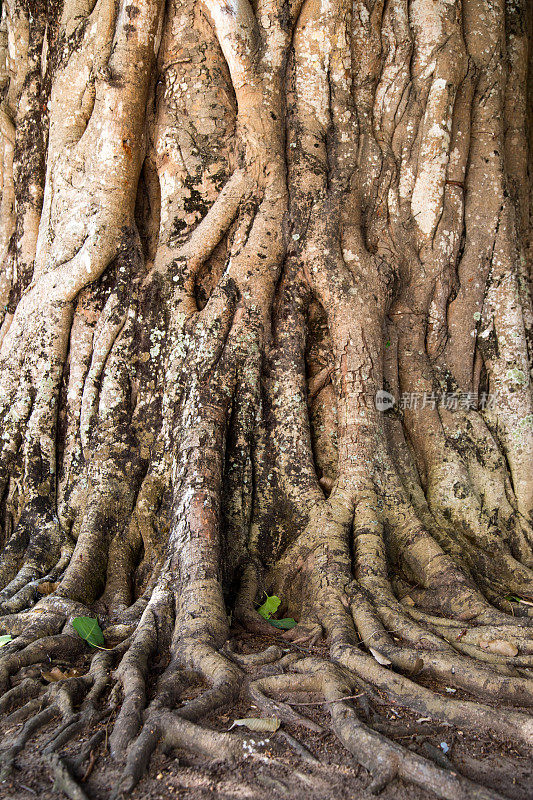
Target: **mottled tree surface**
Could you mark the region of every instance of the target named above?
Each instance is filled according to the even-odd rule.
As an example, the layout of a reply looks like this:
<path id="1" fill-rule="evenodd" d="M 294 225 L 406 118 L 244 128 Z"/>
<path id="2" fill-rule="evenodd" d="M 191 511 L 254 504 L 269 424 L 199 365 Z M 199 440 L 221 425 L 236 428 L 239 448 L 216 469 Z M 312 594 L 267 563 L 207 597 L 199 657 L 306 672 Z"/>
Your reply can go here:
<path id="1" fill-rule="evenodd" d="M 399 775 L 447 799 L 500 797 L 373 730 L 365 711 L 377 691 L 421 716 L 533 745 L 533 409 L 529 362 L 533 316 L 531 302 L 531 66 L 533 6 L 523 0 L 4 0 L 0 30 L 0 306 L 0 633 L 14 637 L 0 650 L 0 709 L 10 722 L 27 720 L 2 755 L 2 778 L 41 726 L 56 719 L 56 734 L 48 746 L 48 763 L 70 798 L 82 798 L 76 771 L 61 758 L 61 745 L 112 711 L 111 754 L 124 769 L 113 796 L 125 794 L 138 782 L 155 748 L 190 748 L 212 758 L 242 759 L 243 736 L 214 731 L 201 720 L 241 691 L 246 660 L 231 650 L 230 624 L 279 637 L 256 609 L 267 593 L 281 597 L 280 615 L 299 622 L 282 636 L 299 645 L 325 638 L 324 657 L 283 657 L 276 647 L 256 656 L 255 663 L 273 662 L 268 675 L 249 684 L 249 695 L 268 717 L 310 725 L 278 697 L 291 690 L 318 692 L 327 703 L 332 728 L 348 750 L 371 772 L 375 791 Z M 74 658 L 89 648 L 71 626 L 77 616 L 98 617 L 109 650 L 94 650 L 89 671 L 46 685 L 26 668 Z M 166 665 L 154 684 L 154 660 Z"/>

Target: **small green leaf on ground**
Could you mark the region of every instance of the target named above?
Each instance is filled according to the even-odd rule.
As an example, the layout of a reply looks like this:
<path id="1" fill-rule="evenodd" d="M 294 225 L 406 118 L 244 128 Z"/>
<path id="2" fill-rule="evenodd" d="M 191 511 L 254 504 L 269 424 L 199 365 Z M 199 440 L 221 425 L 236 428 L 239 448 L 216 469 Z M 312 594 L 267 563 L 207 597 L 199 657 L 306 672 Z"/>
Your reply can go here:
<path id="1" fill-rule="evenodd" d="M 530 606 L 533 606 L 533 602 L 530 598 L 529 600 L 515 595 L 511 594 L 506 596 L 503 598 L 511 602 L 520 603 Z"/>
<path id="2" fill-rule="evenodd" d="M 275 596 L 268 596 L 264 603 L 259 607 L 258 612 L 263 617 L 268 620 L 275 613 L 279 607 L 281 603 L 280 597 Z"/>
<path id="3" fill-rule="evenodd" d="M 271 718 L 251 718 L 235 719 L 229 730 L 237 726 L 243 726 L 255 732 L 262 733 L 274 733 L 280 726 L 280 721 L 276 716 Z"/>
<path id="4" fill-rule="evenodd" d="M 0 647 L 2 647 L 7 644 L 13 639 L 12 635 L 7 634 L 9 635 L 1 635 L 0 638 Z"/>
<path id="5" fill-rule="evenodd" d="M 87 641 L 89 645 L 98 648 L 104 646 L 104 639 L 102 631 L 98 623 L 97 619 L 86 617 L 77 617 L 72 619 L 72 625 L 81 638 Z"/>
<path id="6" fill-rule="evenodd" d="M 289 630 L 296 626 L 296 621 L 292 618 L 284 618 L 279 620 L 270 618 L 268 621 L 271 625 L 284 630 Z"/>

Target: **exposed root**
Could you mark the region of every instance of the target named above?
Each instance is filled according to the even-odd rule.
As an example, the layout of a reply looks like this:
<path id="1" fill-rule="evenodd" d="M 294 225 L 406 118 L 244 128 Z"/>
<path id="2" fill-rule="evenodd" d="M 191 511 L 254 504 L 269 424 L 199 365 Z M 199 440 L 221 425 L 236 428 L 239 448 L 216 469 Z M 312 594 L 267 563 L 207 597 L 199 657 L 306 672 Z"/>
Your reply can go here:
<path id="1" fill-rule="evenodd" d="M 327 593 L 321 608 L 321 627 L 337 632 L 331 637 L 331 660 L 287 654 L 276 644 L 261 652 L 244 655 L 227 646 L 227 656 L 199 640 L 183 641 L 158 681 L 151 702 L 148 681 L 149 660 L 162 648 L 172 648 L 172 634 L 182 623 L 174 618 L 169 590 L 164 582 L 154 591 L 132 635 L 111 651 L 94 654 L 88 674 L 55 683 L 43 692 L 40 682 L 26 677 L 6 691 L 0 703 L 6 711 L 20 705 L 5 721 L 10 725 L 27 719 L 22 729 L 2 755 L 3 780 L 9 775 L 18 754 L 42 727 L 58 717 L 60 721 L 44 746 L 43 755 L 59 786 L 70 797 L 80 800 L 85 796 L 80 784 L 83 766 L 102 734 L 85 746 L 76 760 L 67 760 L 58 753 L 65 744 L 110 712 L 100 700 L 112 681 L 111 667 L 118 663 L 110 707 L 120 706 L 109 743 L 115 759 L 126 759 L 122 778 L 112 797 L 126 796 L 141 778 L 156 747 L 187 749 L 214 760 L 238 761 L 250 753 L 242 736 L 213 731 L 192 722 L 231 702 L 244 676 L 236 664 L 247 671 L 263 666 L 291 671 L 258 678 L 248 683 L 247 696 L 267 716 L 277 716 L 283 723 L 322 733 L 323 726 L 300 714 L 292 693 L 313 692 L 330 711 L 332 728 L 346 747 L 373 776 L 368 789 L 376 793 L 398 776 L 451 800 L 469 797 L 496 800 L 499 796 L 426 759 L 394 743 L 361 720 L 370 718 L 368 703 L 388 701 L 428 718 L 533 746 L 533 724 L 529 715 L 513 710 L 503 713 L 482 703 L 445 697 L 382 665 L 387 661 L 405 673 L 430 675 L 447 685 L 465 688 L 471 693 L 499 696 L 522 706 L 531 702 L 531 680 L 516 675 L 516 659 L 504 658 L 500 666 L 512 674 L 500 675 L 454 649 L 452 639 L 464 631 L 462 638 L 479 645 L 485 637 L 519 633 L 524 646 L 528 645 L 527 629 L 519 626 L 470 625 L 460 620 L 433 617 L 409 605 L 375 605 L 353 581 L 343 594 Z M 20 670 L 43 661 L 44 657 L 72 659 L 87 646 L 78 638 L 62 633 L 32 641 L 1 658 L 5 681 Z M 283 731 L 279 733 L 303 760 L 316 766 L 316 760 L 298 740 Z M 197 679 L 210 684 L 191 699 L 181 699 Z M 375 656 L 364 654 L 355 642 L 354 630 Z M 359 711 L 349 702 L 352 695 Z"/>
<path id="2" fill-rule="evenodd" d="M 158 721 L 144 727 L 142 732 L 129 752 L 123 776 L 116 792 L 112 795 L 113 799 L 129 793 L 139 780 L 157 743 L 161 741 L 164 748 L 180 748 L 199 753 L 215 761 L 235 761 L 244 756 L 244 741 L 240 737 L 209 730 L 182 718 L 177 714 L 167 712 L 162 714 Z"/>
<path id="3" fill-rule="evenodd" d="M 292 747 L 302 760 L 316 766 L 321 763 L 300 741 L 287 732 L 281 729 L 276 732 L 277 736 L 285 740 Z"/>
<path id="4" fill-rule="evenodd" d="M 50 768 L 54 778 L 53 790 L 60 791 L 67 795 L 71 800 L 88 800 L 88 797 L 81 787 L 72 775 L 63 760 L 55 753 L 51 753 L 45 759 Z"/>
<path id="5" fill-rule="evenodd" d="M 0 675 L 3 691 L 7 691 L 9 677 L 23 667 L 33 664 L 43 663 L 50 658 L 63 658 L 70 659 L 80 654 L 84 648 L 83 640 L 64 634 L 48 637 L 36 638 L 32 643 L 21 649 L 3 657 L 0 666 Z"/>
<path id="6" fill-rule="evenodd" d="M 346 678 L 333 667 L 322 661 L 313 659 L 304 659 L 296 664 L 295 668 L 300 672 L 311 671 L 319 674 L 324 698 L 328 701 L 333 729 L 343 743 L 369 771 L 373 778 L 367 790 L 373 793 L 378 793 L 396 777 L 401 777 L 406 780 L 429 789 L 439 796 L 452 800 L 471 797 L 491 799 L 500 797 L 498 794 L 479 786 L 456 774 L 440 769 L 425 759 L 386 739 L 369 728 L 358 719 L 352 707 L 341 699 L 354 687 Z"/>
<path id="7" fill-rule="evenodd" d="M 445 697 L 417 683 L 413 680 L 384 667 L 373 658 L 361 652 L 358 648 L 341 645 L 333 651 L 332 655 L 338 662 L 352 671 L 359 677 L 380 690 L 392 702 L 420 714 L 452 725 L 465 727 L 474 730 L 482 730 L 489 734 L 493 733 L 498 736 L 520 740 L 529 747 L 533 746 L 533 722 L 530 716 L 510 709 L 503 712 L 481 703 Z"/>
<path id="8" fill-rule="evenodd" d="M 296 712 L 287 704 L 272 700 L 266 695 L 271 692 L 302 691 L 317 691 L 320 687 L 320 682 L 315 676 L 277 675 L 257 680 L 252 682 L 248 689 L 250 696 L 256 705 L 268 714 L 276 716 L 286 724 L 299 725 L 318 733 L 324 731 L 321 726 Z"/>
<path id="9" fill-rule="evenodd" d="M 232 659 L 243 668 L 251 668 L 268 664 L 273 664 L 283 658 L 283 651 L 278 645 L 271 645 L 263 651 L 255 653 L 245 654 L 237 653 L 229 642 L 227 649 Z"/>
<path id="10" fill-rule="evenodd" d="M 15 686 L 5 692 L 0 699 L 0 713 L 5 714 L 9 713 L 15 706 L 21 706 L 42 692 L 42 686 L 40 682 L 31 678 L 25 678 Z"/>

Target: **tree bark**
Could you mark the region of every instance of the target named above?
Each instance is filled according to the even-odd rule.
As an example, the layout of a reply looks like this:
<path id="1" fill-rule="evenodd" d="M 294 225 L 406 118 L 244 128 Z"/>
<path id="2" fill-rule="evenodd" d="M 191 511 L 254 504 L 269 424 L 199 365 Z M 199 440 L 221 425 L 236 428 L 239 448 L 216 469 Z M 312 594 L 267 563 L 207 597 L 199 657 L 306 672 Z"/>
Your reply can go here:
<path id="1" fill-rule="evenodd" d="M 109 747 L 125 769 L 115 797 L 133 789 L 158 743 L 231 760 L 243 757 L 242 739 L 200 726 L 201 717 L 235 700 L 246 666 L 227 645 L 239 625 L 272 637 L 280 634 L 257 610 L 267 593 L 281 598 L 280 615 L 298 622 L 281 636 L 296 645 L 326 637 L 327 656 L 295 660 L 289 671 L 249 685 L 255 703 L 290 723 L 296 714 L 273 697 L 293 687 L 322 692 L 337 737 L 372 774 L 375 791 L 399 775 L 446 798 L 499 796 L 389 741 L 367 725 L 347 699 L 361 685 L 384 691 L 390 701 L 429 717 L 533 745 L 533 662 L 533 486 L 531 126 L 532 9 L 527 0 L 169 0 L 4 0 L 0 30 L 0 497 L 0 633 L 14 636 L 0 651 L 0 709 L 30 718 L 3 758 L 4 778 L 31 735 L 53 717 L 61 719 L 48 761 L 67 795 L 79 788 L 56 752 L 73 732 L 86 729 L 109 707 L 117 711 Z M 80 615 L 99 619 L 109 650 L 95 650 L 86 676 L 66 678 L 51 688 L 20 680 L 25 666 L 86 651 L 71 622 Z M 425 677 L 473 697 L 460 701 L 425 686 Z M 167 660 L 154 692 L 148 691 L 154 654 Z M 205 688 L 183 701 L 193 675 Z"/>

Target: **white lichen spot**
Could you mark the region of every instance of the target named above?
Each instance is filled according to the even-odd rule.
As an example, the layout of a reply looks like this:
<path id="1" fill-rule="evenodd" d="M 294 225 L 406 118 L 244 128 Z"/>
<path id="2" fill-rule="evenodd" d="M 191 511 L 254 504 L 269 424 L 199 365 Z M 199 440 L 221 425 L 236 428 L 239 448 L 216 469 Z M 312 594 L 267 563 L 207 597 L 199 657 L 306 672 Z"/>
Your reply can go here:
<path id="1" fill-rule="evenodd" d="M 357 255 L 350 250 L 348 249 L 343 249 L 343 257 L 345 262 L 351 262 L 355 260 Z"/>
<path id="2" fill-rule="evenodd" d="M 506 374 L 506 378 L 511 381 L 517 383 L 518 385 L 525 386 L 528 382 L 528 378 L 525 373 L 521 370 L 517 368 L 513 368 L 508 370 Z"/>
<path id="3" fill-rule="evenodd" d="M 438 78 L 433 83 L 429 94 L 425 119 L 425 131 L 420 149 L 418 174 L 416 179 L 411 202 L 412 213 L 420 231 L 428 237 L 432 235 L 438 222 L 442 209 L 446 172 L 448 162 L 450 135 L 446 123 L 451 111 L 446 81 L 442 78 Z M 442 105 L 446 105 L 445 119 L 442 118 Z"/>

